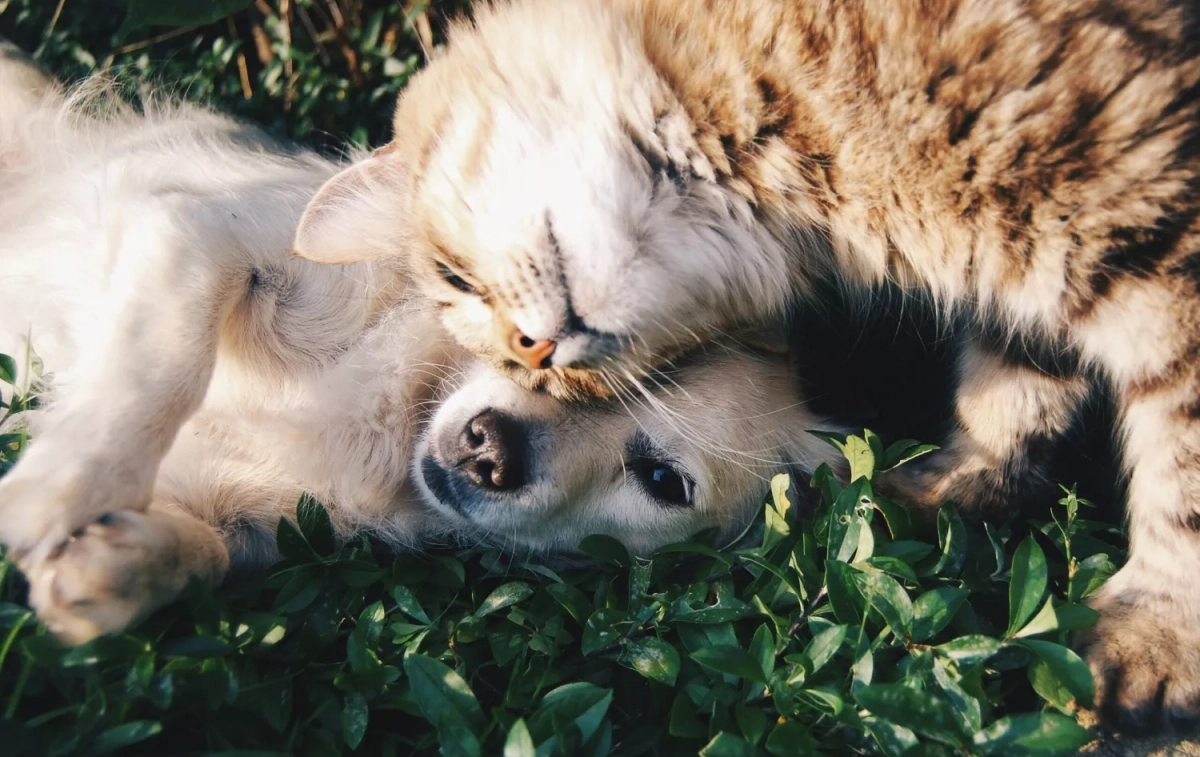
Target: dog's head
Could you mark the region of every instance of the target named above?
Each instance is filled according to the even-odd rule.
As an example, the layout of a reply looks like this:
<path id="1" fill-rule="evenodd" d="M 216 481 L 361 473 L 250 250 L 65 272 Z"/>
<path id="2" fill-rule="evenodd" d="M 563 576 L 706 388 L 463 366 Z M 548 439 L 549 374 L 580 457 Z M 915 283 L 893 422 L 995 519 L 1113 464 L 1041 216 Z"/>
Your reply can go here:
<path id="1" fill-rule="evenodd" d="M 425 502 L 472 537 L 510 548 L 539 551 L 571 551 L 589 534 L 610 534 L 638 555 L 715 526 L 727 542 L 743 531 L 758 512 L 772 475 L 782 472 L 805 474 L 833 451 L 805 431 L 820 423 L 806 411 L 791 386 L 785 357 L 715 344 L 641 389 L 607 401 L 564 403 L 545 393 L 529 392 L 489 368 L 475 368 L 444 400 L 417 446 L 412 473 Z"/>

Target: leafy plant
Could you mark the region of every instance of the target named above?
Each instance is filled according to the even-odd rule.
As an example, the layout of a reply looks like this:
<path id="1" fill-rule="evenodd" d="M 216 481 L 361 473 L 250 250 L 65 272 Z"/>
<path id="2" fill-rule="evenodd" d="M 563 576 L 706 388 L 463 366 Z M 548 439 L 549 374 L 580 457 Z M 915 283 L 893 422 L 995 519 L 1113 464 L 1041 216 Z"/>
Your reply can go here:
<path id="1" fill-rule="evenodd" d="M 796 483 L 777 475 L 759 521 L 741 549 L 717 549 L 711 532 L 637 560 L 609 537 L 591 536 L 579 546 L 595 563 L 580 569 L 514 561 L 495 551 L 390 558 L 384 549 L 364 540 L 338 545 L 324 508 L 308 497 L 278 525 L 277 542 L 283 558 L 263 579 L 213 593 L 198 588 L 136 630 L 68 650 L 56 645 L 17 602 L 18 580 L 7 568 L 0 614 L 0 726 L 21 754 L 312 754 L 578 755 L 688 753 L 707 755 L 1066 755 L 1092 738 L 1070 715 L 1075 704 L 1090 704 L 1093 683 L 1085 665 L 1064 643 L 1066 633 L 1095 620 L 1081 600 L 1097 587 L 1119 551 L 1107 541 L 1113 530 L 1078 517 L 1082 500 L 1068 490 L 1060 515 L 1024 534 L 970 525 L 949 504 L 937 513 L 936 538 L 921 539 L 904 510 L 873 494 L 875 467 L 891 467 L 925 450 L 910 441 L 885 448 L 869 430 L 861 436 L 831 437 L 850 461 L 856 479 L 843 488 L 825 466 L 812 477 L 822 503 L 812 517 L 798 517 Z M 0 358 L 5 380 L 15 381 L 10 359 Z"/>

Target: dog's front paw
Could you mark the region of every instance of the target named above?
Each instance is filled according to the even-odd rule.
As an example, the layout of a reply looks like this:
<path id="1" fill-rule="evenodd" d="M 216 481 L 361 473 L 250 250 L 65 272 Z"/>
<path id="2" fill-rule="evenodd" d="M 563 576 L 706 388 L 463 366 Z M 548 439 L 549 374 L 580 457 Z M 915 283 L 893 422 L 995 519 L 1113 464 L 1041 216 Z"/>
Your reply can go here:
<path id="1" fill-rule="evenodd" d="M 1200 628 L 1185 602 L 1164 593 L 1164 586 L 1102 590 L 1091 603 L 1101 614 L 1096 625 L 1080 637 L 1078 645 L 1092 672 L 1096 683 L 1096 709 L 1107 726 L 1136 733 L 1193 728 L 1200 712 Z"/>
<path id="2" fill-rule="evenodd" d="M 191 553 L 172 520 L 150 513 L 119 511 L 101 517 L 52 550 L 45 559 L 26 570 L 30 585 L 29 600 L 37 615 L 57 638 L 68 644 L 81 644 L 103 634 L 127 628 L 176 597 L 196 570 L 187 558 Z"/>
<path id="3" fill-rule="evenodd" d="M 106 513 L 116 510 L 142 512 L 150 505 L 154 471 L 146 472 L 147 465 L 77 452 L 72 445 L 44 437 L 36 442 L 10 473 L 0 480 L 0 544 L 7 548 L 8 557 L 22 567 L 39 564 L 68 539 Z"/>

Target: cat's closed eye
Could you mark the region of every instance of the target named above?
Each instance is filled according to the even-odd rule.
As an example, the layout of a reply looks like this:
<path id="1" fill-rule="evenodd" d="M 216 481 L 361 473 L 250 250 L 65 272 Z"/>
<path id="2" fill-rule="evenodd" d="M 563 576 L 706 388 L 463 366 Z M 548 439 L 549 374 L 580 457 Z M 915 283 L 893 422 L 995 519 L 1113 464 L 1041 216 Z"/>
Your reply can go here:
<path id="1" fill-rule="evenodd" d="M 476 294 L 478 289 L 444 263 L 438 262 L 437 265 L 438 273 L 445 282 L 454 288 L 466 294 Z"/>

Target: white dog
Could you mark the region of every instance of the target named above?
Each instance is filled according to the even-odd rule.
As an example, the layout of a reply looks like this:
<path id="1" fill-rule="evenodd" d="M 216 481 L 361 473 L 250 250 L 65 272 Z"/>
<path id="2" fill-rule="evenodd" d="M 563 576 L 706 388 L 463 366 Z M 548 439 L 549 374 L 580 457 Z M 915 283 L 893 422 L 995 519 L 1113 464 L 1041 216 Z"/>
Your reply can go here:
<path id="1" fill-rule="evenodd" d="M 662 385 L 605 403 L 565 405 L 462 358 L 428 306 L 409 291 L 405 270 L 385 264 L 318 265 L 290 255 L 294 227 L 313 192 L 344 166 L 276 144 L 254 129 L 196 107 L 148 104 L 139 112 L 92 82 L 69 96 L 10 55 L 0 61 L 0 350 L 29 366 L 28 335 L 47 372 L 34 386 L 43 395 L 40 410 L 24 414 L 34 441 L 0 486 L 0 540 L 30 579 L 32 605 L 59 638 L 76 643 L 130 624 L 175 597 L 192 576 L 219 582 L 231 562 L 271 559 L 273 525 L 308 491 L 328 506 L 339 535 L 370 532 L 400 547 L 453 536 L 527 550 L 571 550 L 589 533 L 609 533 L 640 554 L 713 525 L 732 538 L 754 517 L 771 474 L 787 468 L 809 469 L 833 451 L 804 431 L 819 424 L 796 399 L 784 356 L 729 345 L 712 347 L 659 376 Z"/>

